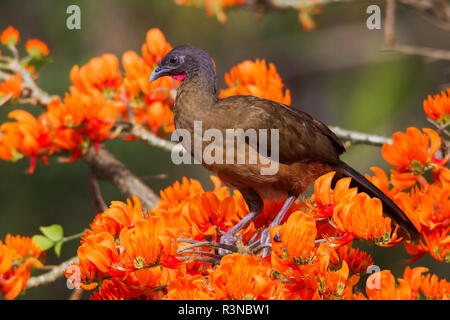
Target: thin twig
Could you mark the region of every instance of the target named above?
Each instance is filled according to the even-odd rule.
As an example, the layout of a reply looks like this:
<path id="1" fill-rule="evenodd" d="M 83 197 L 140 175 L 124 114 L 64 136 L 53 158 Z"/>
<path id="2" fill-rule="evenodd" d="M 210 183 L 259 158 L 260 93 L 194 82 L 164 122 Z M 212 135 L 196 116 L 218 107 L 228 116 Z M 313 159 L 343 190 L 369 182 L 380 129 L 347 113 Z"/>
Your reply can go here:
<path id="1" fill-rule="evenodd" d="M 173 142 L 159 137 L 150 132 L 143 127 L 137 124 L 130 126 L 129 133 L 133 135 L 141 140 L 145 142 L 149 145 L 168 152 L 187 152 L 181 144 L 177 144 Z M 375 146 L 381 146 L 385 143 L 392 143 L 392 139 L 382 136 L 364 133 L 359 132 L 341 128 L 337 126 L 330 126 L 329 128 L 341 139 L 345 141 L 349 141 L 355 144 L 363 144 Z"/>
<path id="2" fill-rule="evenodd" d="M 129 197 L 135 196 L 139 198 L 145 208 L 150 209 L 156 207 L 160 199 L 153 190 L 152 190 L 147 186 L 138 178 L 127 169 L 125 165 L 115 158 L 112 154 L 108 152 L 104 146 L 100 145 L 97 150 L 95 148 L 91 147 L 84 156 L 84 160 L 88 163 L 93 171 L 99 179 L 111 182 L 114 185 L 123 193 Z"/>
<path id="3" fill-rule="evenodd" d="M 414 46 L 402 44 L 397 44 L 395 38 L 395 22 L 396 0 L 386 0 L 385 26 L 385 30 L 384 34 L 386 47 L 391 51 L 397 52 L 410 55 L 417 55 L 429 58 L 435 59 L 450 60 L 450 51 L 428 47 Z M 417 5 L 417 1 L 410 1 L 416 3 Z M 449 20 L 450 23 L 450 17 Z"/>
<path id="4" fill-rule="evenodd" d="M 177 254 L 196 254 L 203 255 L 214 258 L 220 258 L 220 256 L 212 253 L 198 250 L 185 250 L 181 252 L 177 252 Z"/>
<path id="5" fill-rule="evenodd" d="M 0 107 L 7 103 L 12 97 L 13 95 L 14 94 L 10 93 L 8 94 L 4 97 L 1 99 L 0 100 Z"/>
<path id="6" fill-rule="evenodd" d="M 395 0 L 386 0 L 386 7 L 385 26 L 384 31 L 385 45 L 389 48 L 393 48 L 395 45 L 395 14 L 396 4 Z"/>
<path id="7" fill-rule="evenodd" d="M 255 254 L 259 253 L 259 252 L 265 248 L 270 248 L 273 246 L 270 244 L 263 244 L 256 247 L 252 252 Z"/>
<path id="8" fill-rule="evenodd" d="M 7 66 L 11 73 L 17 73 L 21 74 L 23 83 L 22 84 L 22 90 L 27 89 L 31 92 L 29 94 L 26 98 L 34 99 L 36 105 L 46 106 L 54 99 L 58 96 L 53 96 L 44 91 L 40 89 L 32 78 L 29 72 L 22 66 L 18 60 L 14 59 L 13 58 Z"/>
<path id="9" fill-rule="evenodd" d="M 450 60 L 450 50 L 445 50 L 427 47 L 413 46 L 401 44 L 396 44 L 388 49 L 392 51 L 398 52 L 404 54 L 412 55 L 416 55 L 428 58 L 442 60 Z"/>
<path id="10" fill-rule="evenodd" d="M 129 132 L 129 133 L 135 136 L 149 145 L 168 152 L 187 152 L 180 144 L 176 144 L 173 142 L 159 137 L 155 135 L 147 130 L 142 126 L 138 124 L 133 124 Z"/>
<path id="11" fill-rule="evenodd" d="M 363 144 L 375 146 L 381 146 L 386 143 L 392 143 L 392 139 L 382 136 L 370 134 L 363 133 L 355 131 L 345 129 L 335 126 L 328 127 L 341 139 L 345 141 L 349 141 L 355 144 Z"/>
<path id="12" fill-rule="evenodd" d="M 75 262 L 77 263 L 79 262 L 78 257 L 73 257 L 66 261 L 55 267 L 50 271 L 41 275 L 29 278 L 27 284 L 27 288 L 30 288 L 53 282 L 62 277 L 63 275 L 62 271 L 68 267 L 71 264 Z"/>
<path id="13" fill-rule="evenodd" d="M 235 252 L 238 252 L 238 248 L 236 246 L 224 244 L 216 242 L 208 241 L 197 241 L 197 242 L 178 249 L 177 253 L 181 253 L 186 250 L 199 247 L 207 247 L 219 249 L 221 248 Z M 185 242 L 187 241 L 182 241 Z"/>
<path id="14" fill-rule="evenodd" d="M 221 263 L 220 262 L 220 260 L 211 258 L 204 257 L 184 256 L 182 257 L 177 257 L 178 260 L 186 261 L 193 260 L 191 261 L 209 262 L 215 264 Z"/>
<path id="15" fill-rule="evenodd" d="M 69 298 L 69 300 L 81 300 L 82 296 L 84 290 L 81 288 L 75 288 Z"/>
<path id="16" fill-rule="evenodd" d="M 93 199 L 95 212 L 97 214 L 105 211 L 108 209 L 107 205 L 106 205 L 102 195 L 100 186 L 95 173 L 91 170 L 89 179 L 90 185 L 91 194 Z"/>
<path id="17" fill-rule="evenodd" d="M 151 175 L 141 176 L 139 177 L 140 179 L 145 181 L 150 180 L 158 180 L 167 179 L 168 177 L 168 175 L 163 173 L 159 174 Z"/>

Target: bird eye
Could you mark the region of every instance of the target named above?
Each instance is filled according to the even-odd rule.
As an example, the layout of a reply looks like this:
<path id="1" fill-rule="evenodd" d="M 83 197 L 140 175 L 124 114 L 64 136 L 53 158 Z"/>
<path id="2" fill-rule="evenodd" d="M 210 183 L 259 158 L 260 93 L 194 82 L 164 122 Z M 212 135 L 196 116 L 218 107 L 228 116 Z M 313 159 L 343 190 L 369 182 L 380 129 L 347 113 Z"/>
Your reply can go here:
<path id="1" fill-rule="evenodd" d="M 179 59 L 178 58 L 177 56 L 172 56 L 171 58 L 170 56 L 169 63 L 173 65 L 177 64 Z"/>

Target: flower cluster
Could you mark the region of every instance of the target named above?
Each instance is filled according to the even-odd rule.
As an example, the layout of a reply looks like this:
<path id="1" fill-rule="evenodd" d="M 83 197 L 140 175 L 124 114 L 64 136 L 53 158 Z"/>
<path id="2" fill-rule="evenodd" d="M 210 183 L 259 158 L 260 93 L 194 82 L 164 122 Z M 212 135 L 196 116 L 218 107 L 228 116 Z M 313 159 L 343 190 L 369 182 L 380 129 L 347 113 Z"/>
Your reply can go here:
<path id="1" fill-rule="evenodd" d="M 63 99 L 56 97 L 45 105 L 45 112 L 36 117 L 24 110 L 14 110 L 8 116 L 16 121 L 3 123 L 0 127 L 0 160 L 15 161 L 23 157 L 29 157 L 31 161 L 29 172 L 34 172 L 36 158 L 47 164 L 49 157 L 56 154 L 71 153 L 71 157 L 61 160 L 72 161 L 80 157 L 87 147 L 92 145 L 96 146 L 100 143 L 118 136 L 118 131 L 114 130 L 117 121 L 122 119 L 143 125 L 155 134 L 164 135 L 174 130 L 172 109 L 173 101 L 173 91 L 177 84 L 175 80 L 163 79 L 156 84 L 151 84 L 148 79 L 151 73 L 171 47 L 159 29 L 150 29 L 146 36 L 146 41 L 142 46 L 142 57 L 132 51 L 125 52 L 121 60 L 126 75 L 121 74 L 118 58 L 112 54 L 106 54 L 92 59 L 84 66 L 74 66 L 70 73 L 71 86 Z M 13 103 L 21 96 L 24 85 L 21 73 L 9 75 L 4 81 L 0 81 L 0 105 L 8 101 Z M 25 66 L 21 71 L 25 74 L 30 71 L 26 62 L 41 58 L 49 54 L 49 50 L 46 44 L 36 39 L 31 39 L 25 44 L 29 56 L 22 61 Z M 14 49 L 20 38 L 19 31 L 9 26 L 1 35 L 1 42 Z M 19 62 L 11 58 L 6 63 L 14 64 Z M 41 93 L 32 91 L 31 94 L 39 95 Z M 29 91 L 34 87 L 27 84 Z"/>
<path id="2" fill-rule="evenodd" d="M 397 238 L 397 230 L 392 230 L 391 225 L 391 219 L 383 216 L 382 202 L 378 199 L 369 197 L 366 193 L 358 193 L 356 188 L 350 188 L 351 178 L 346 178 L 340 179 L 336 184 L 334 190 L 331 189 L 332 180 L 335 173 L 331 172 L 317 179 L 315 185 L 315 192 L 311 199 L 314 204 L 313 208 L 316 212 L 315 217 L 323 220 L 323 218 L 330 218 L 338 233 L 343 235 L 337 240 L 327 239 L 335 244 L 344 244 L 354 239 L 355 237 L 371 241 L 380 246 L 391 246 L 397 244 L 402 240 Z"/>
<path id="3" fill-rule="evenodd" d="M 391 169 L 390 180 L 382 169 L 374 167 L 370 169 L 376 174 L 372 177 L 367 176 L 371 181 L 394 201 L 405 213 L 423 237 L 418 244 L 404 242 L 407 252 L 415 255 L 413 261 L 428 253 L 435 259 L 439 261 L 449 261 L 450 257 L 449 245 L 450 241 L 449 231 L 450 207 L 450 171 L 445 165 L 448 158 L 438 159 L 435 154 L 441 149 L 442 141 L 437 132 L 431 129 L 424 128 L 423 133 L 416 128 L 411 127 L 406 130 L 406 133 L 398 132 L 393 135 L 393 144 L 384 144 L 382 150 L 383 156 L 387 162 L 393 165 L 396 169 Z M 427 180 L 425 176 L 431 176 L 432 181 Z"/>
<path id="4" fill-rule="evenodd" d="M 450 283 L 443 279 L 439 280 L 437 276 L 429 274 L 423 275 L 429 269 L 422 267 L 411 268 L 406 266 L 403 277 L 398 279 L 399 284 L 397 287 L 394 277 L 388 269 L 371 275 L 367 280 L 366 293 L 370 300 L 414 300 L 423 298 L 429 300 L 441 299 L 446 300 L 449 298 Z"/>
<path id="5" fill-rule="evenodd" d="M 291 105 L 291 99 L 290 92 L 287 88 L 284 93 L 283 90 L 284 84 L 275 67 L 271 62 L 267 67 L 266 61 L 257 59 L 255 62 L 247 60 L 232 68 L 225 76 L 225 81 L 229 88 L 225 89 L 220 92 L 220 98 L 236 95 L 251 95 L 279 102 L 287 105 Z"/>
<path id="6" fill-rule="evenodd" d="M 448 87 L 446 91 L 442 91 L 440 95 L 438 94 L 433 96 L 429 95 L 427 100 L 424 100 L 423 105 L 424 111 L 429 118 L 435 121 L 439 124 L 443 126 L 447 125 L 450 121 L 450 90 Z"/>
<path id="7" fill-rule="evenodd" d="M 273 215 L 277 213 L 282 203 L 265 203 L 264 220 L 253 222 L 238 234 L 238 251 L 220 258 L 214 245 L 219 242 L 222 235 L 248 211 L 242 196 L 237 190 L 231 195 L 215 176 L 211 178 L 215 186 L 213 191 L 205 191 L 198 181 L 185 179 L 161 191 L 161 200 L 157 207 L 148 212 L 143 211 L 137 198 L 126 203 L 115 202 L 104 212 L 96 216 L 82 239 L 78 252 L 79 262 L 66 270 L 66 275 L 70 278 L 74 270 L 79 270 L 81 287 L 90 290 L 97 288 L 90 298 L 95 299 L 359 299 L 367 297 L 353 289 L 373 262 L 370 254 L 353 247 L 347 236 L 345 242 L 324 241 L 324 235 L 351 233 L 352 237 L 380 241 L 378 234 L 369 233 L 361 235 L 356 231 L 365 226 L 369 231 L 377 223 L 384 243 L 391 229 L 389 220 L 379 218 L 368 209 L 369 218 L 375 217 L 373 222 L 367 218 L 365 208 L 355 212 L 339 223 L 316 221 L 318 214 L 334 213 L 332 220 L 337 221 L 342 213 L 340 207 L 346 202 L 351 208 L 356 200 L 370 202 L 370 198 L 361 200 L 363 195 L 352 189 L 348 189 L 348 180 L 340 180 L 332 191 L 327 183 L 333 176 L 329 174 L 319 179 L 315 186 L 316 191 L 312 199 L 303 203 L 296 203 L 281 226 L 271 228 L 272 254 L 266 258 L 262 258 L 259 250 L 252 250 L 252 242 L 258 239 L 261 229 L 269 224 Z M 411 292 L 420 287 L 426 297 L 445 298 L 450 294 L 449 287 L 445 280 L 438 281 L 436 277 L 416 277 Z M 390 272 L 386 270 L 380 274 L 383 293 L 366 290 L 368 299 L 383 298 L 389 290 L 397 290 L 394 282 L 385 283 L 385 275 Z M 279 241 L 274 235 L 279 232 Z M 410 293 L 411 300 L 417 297 Z"/>
<path id="8" fill-rule="evenodd" d="M 13 236 L 8 234 L 3 243 L 0 239 L 0 293 L 7 299 L 13 299 L 26 289 L 28 279 L 29 279 L 32 267 L 41 268 L 43 267 L 42 261 L 45 257 L 45 254 L 35 242 L 30 238 L 19 236 Z"/>

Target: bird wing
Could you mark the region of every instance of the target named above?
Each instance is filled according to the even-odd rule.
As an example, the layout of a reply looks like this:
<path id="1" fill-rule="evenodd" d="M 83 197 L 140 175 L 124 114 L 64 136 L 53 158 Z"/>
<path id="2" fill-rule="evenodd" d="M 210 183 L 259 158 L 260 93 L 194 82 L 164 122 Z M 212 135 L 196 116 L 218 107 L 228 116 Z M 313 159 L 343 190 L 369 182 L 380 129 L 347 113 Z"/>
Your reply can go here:
<path id="1" fill-rule="evenodd" d="M 229 128 L 246 130 L 251 129 L 259 130 L 262 129 L 279 129 L 279 162 L 288 164 L 295 162 L 321 161 L 331 164 L 337 164 L 339 154 L 343 153 L 345 149 L 342 143 L 336 135 L 324 124 L 304 112 L 296 110 L 285 105 L 273 101 L 252 96 L 240 96 L 238 95 L 219 100 L 214 109 L 215 114 L 215 124 L 210 124 L 210 127 L 225 129 Z M 270 138 L 270 132 L 269 132 L 267 145 L 268 151 L 268 155 L 272 155 L 273 143 Z"/>

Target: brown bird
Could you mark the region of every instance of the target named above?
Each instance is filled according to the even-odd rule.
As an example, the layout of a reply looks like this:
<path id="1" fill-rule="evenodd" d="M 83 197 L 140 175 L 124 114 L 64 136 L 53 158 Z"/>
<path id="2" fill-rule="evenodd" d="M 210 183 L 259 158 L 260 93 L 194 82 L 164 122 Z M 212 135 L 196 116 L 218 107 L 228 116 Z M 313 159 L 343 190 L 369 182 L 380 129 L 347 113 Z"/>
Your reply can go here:
<path id="1" fill-rule="evenodd" d="M 232 244 L 235 240 L 235 235 L 257 217 L 264 207 L 262 199 L 273 200 L 286 199 L 282 208 L 270 226 L 280 224 L 286 212 L 299 195 L 305 192 L 312 182 L 326 172 L 336 171 L 335 180 L 344 177 L 351 177 L 351 185 L 358 188 L 358 192 L 363 192 L 382 201 L 384 214 L 391 218 L 393 222 L 399 226 L 399 234 L 407 239 L 417 240 L 420 235 L 411 222 L 397 205 L 362 175 L 338 158 L 345 150 L 343 144 L 335 134 L 324 124 L 304 112 L 296 110 L 280 103 L 252 96 L 238 95 L 219 100 L 217 93 L 215 68 L 211 57 L 204 51 L 191 45 L 183 45 L 175 48 L 166 55 L 150 77 L 151 82 L 163 76 L 170 76 L 182 82 L 178 88 L 174 108 L 173 106 L 175 129 L 186 129 L 194 138 L 194 133 L 203 134 L 209 129 L 216 129 L 225 136 L 227 129 L 244 130 L 253 129 L 257 131 L 278 129 L 279 138 L 277 142 L 267 141 L 267 153 L 261 153 L 261 141 L 254 143 L 246 136 L 230 150 L 224 146 L 216 151 L 215 158 L 224 160 L 214 162 L 202 160 L 202 164 L 217 175 L 225 185 L 240 190 L 249 208 L 249 214 L 221 237 L 221 243 Z M 262 174 L 262 169 L 277 164 L 278 170 L 273 174 Z M 256 150 L 260 156 L 256 162 L 251 162 L 249 154 Z M 195 152 L 193 144 L 188 144 L 183 141 L 184 146 L 194 156 Z M 267 231 L 262 234 L 261 244 L 270 243 Z M 212 141 L 204 138 L 202 146 L 204 150 Z M 195 131 L 194 120 L 201 124 L 201 131 Z M 245 161 L 238 161 L 242 150 L 245 150 Z M 278 160 L 268 156 L 272 154 L 278 150 Z M 227 154 L 233 161 L 227 162 Z M 269 165 L 264 161 L 270 159 Z"/>

